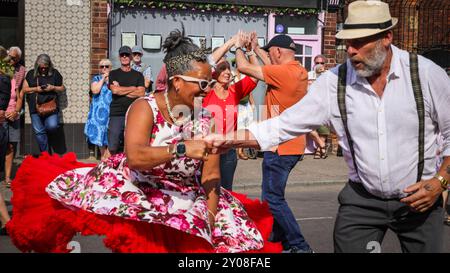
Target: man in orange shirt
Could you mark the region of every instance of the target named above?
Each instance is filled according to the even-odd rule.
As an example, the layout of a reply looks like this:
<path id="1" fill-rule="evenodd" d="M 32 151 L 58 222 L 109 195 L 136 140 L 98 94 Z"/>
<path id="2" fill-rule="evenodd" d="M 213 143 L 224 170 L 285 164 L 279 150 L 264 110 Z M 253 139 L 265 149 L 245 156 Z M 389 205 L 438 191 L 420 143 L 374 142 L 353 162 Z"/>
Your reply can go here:
<path id="1" fill-rule="evenodd" d="M 268 86 L 266 95 L 267 119 L 278 115 L 288 108 L 296 103 L 307 94 L 308 77 L 307 72 L 295 58 L 296 45 L 288 35 L 279 35 L 272 38 L 268 44 L 262 48 L 256 47 L 255 52 L 251 52 L 244 53 L 244 47 L 247 42 L 244 34 L 240 33 L 236 42 L 236 59 L 238 70 L 242 73 L 265 82 Z M 284 252 L 291 253 L 311 253 L 312 249 L 303 237 L 298 224 L 284 197 L 287 182 L 290 171 L 294 168 L 298 161 L 302 159 L 305 147 L 305 137 L 301 136 L 280 145 L 270 152 L 264 152 L 264 159 L 262 165 L 263 170 L 262 193 L 262 199 L 267 201 L 274 217 L 271 240 L 275 242 L 279 241 L 283 242 Z M 265 65 L 261 66 L 249 63 L 245 55 L 255 54 L 259 56 Z M 255 38 L 250 43 L 258 43 Z"/>

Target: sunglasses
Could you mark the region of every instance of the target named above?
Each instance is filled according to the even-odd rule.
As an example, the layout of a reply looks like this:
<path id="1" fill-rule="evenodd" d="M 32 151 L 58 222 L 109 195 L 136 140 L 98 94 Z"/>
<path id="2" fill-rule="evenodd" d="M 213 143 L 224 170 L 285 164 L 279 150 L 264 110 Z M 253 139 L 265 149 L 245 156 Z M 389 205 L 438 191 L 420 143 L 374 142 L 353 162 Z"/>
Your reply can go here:
<path id="1" fill-rule="evenodd" d="M 324 65 L 326 63 L 322 62 L 317 62 L 314 64 L 320 64 Z"/>
<path id="2" fill-rule="evenodd" d="M 120 53 L 120 57 L 130 57 L 130 54 L 126 53 L 122 53 L 121 55 Z"/>
<path id="3" fill-rule="evenodd" d="M 208 88 L 212 88 L 215 83 L 216 83 L 216 80 L 212 79 L 214 80 L 209 81 L 192 77 L 181 75 L 176 75 L 169 78 L 169 80 L 171 80 L 176 77 L 178 77 L 188 82 L 197 82 L 199 86 L 202 91 L 206 91 Z"/>
<path id="4" fill-rule="evenodd" d="M 98 66 L 102 69 L 104 68 L 108 68 L 111 66 L 107 65 L 102 65 Z"/>

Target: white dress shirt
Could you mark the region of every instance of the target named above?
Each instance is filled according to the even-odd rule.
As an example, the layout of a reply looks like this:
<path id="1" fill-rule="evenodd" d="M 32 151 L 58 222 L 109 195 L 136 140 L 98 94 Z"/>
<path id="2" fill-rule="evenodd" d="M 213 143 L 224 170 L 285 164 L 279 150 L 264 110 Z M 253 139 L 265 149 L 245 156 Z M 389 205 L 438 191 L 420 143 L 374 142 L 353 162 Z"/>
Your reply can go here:
<path id="1" fill-rule="evenodd" d="M 337 82 L 338 66 L 332 69 L 321 76 L 311 85 L 308 93 L 304 98 L 277 117 L 257 124 L 251 124 L 249 129 L 263 150 L 268 150 L 272 147 L 302 134 L 307 133 L 321 125 L 331 126 L 337 134 L 339 143 L 343 151 L 344 158 L 349 168 L 349 179 L 356 182 L 361 182 L 370 193 L 381 198 L 401 198 L 406 196 L 402 191 L 416 182 L 418 157 L 418 117 L 411 82 L 408 52 L 391 45 L 393 53 L 390 70 L 387 76 L 387 83 L 380 99 L 366 79 L 357 75 L 351 63 L 347 61 L 347 77 L 346 100 L 349 132 L 354 142 L 355 157 L 358 173 L 356 172 L 338 107 L 337 96 Z M 450 80 L 445 71 L 430 60 L 419 55 L 419 71 L 425 109 L 425 161 L 422 179 L 430 179 L 436 172 L 436 137 L 440 130 L 444 139 L 442 156 L 450 156 Z"/>

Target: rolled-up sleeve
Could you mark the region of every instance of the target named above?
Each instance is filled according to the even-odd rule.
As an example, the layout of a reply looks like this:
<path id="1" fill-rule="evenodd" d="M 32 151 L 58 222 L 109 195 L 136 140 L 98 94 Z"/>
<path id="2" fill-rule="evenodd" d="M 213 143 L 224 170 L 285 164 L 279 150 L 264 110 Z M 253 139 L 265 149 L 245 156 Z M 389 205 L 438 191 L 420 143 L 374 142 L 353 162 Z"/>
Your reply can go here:
<path id="1" fill-rule="evenodd" d="M 273 147 L 298 136 L 307 133 L 328 122 L 330 117 L 330 85 L 328 85 L 329 79 L 332 74 L 328 72 L 311 85 L 307 95 L 298 102 L 286 110 L 278 116 L 259 123 L 254 122 L 249 126 L 249 130 L 257 140 L 262 150 L 266 151 Z"/>

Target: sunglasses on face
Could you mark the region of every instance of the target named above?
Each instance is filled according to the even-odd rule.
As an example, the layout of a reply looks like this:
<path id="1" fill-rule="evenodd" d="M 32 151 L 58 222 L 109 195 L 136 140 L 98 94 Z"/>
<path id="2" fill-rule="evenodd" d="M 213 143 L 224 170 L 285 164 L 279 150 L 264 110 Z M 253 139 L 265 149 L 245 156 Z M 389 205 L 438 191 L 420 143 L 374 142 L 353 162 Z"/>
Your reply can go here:
<path id="1" fill-rule="evenodd" d="M 107 65 L 102 65 L 98 66 L 102 69 L 104 68 L 108 68 L 111 66 Z"/>
<path id="2" fill-rule="evenodd" d="M 188 82 L 197 82 L 201 90 L 204 91 L 208 89 L 208 88 L 212 88 L 213 86 L 216 82 L 216 80 L 206 81 L 208 80 L 200 79 L 193 77 L 181 75 L 176 75 L 169 78 L 169 80 L 171 80 L 176 77 L 178 77 Z"/>
<path id="3" fill-rule="evenodd" d="M 324 65 L 326 63 L 322 62 L 316 62 L 316 64 L 320 64 Z"/>
<path id="4" fill-rule="evenodd" d="M 120 57 L 128 57 L 126 58 L 130 57 L 130 55 L 126 53 L 122 53 L 121 55 L 120 53 Z"/>
<path id="5" fill-rule="evenodd" d="M 138 53 L 133 53 L 133 56 L 142 56 L 142 54 Z"/>

